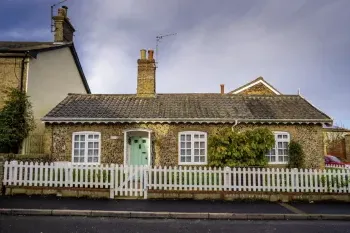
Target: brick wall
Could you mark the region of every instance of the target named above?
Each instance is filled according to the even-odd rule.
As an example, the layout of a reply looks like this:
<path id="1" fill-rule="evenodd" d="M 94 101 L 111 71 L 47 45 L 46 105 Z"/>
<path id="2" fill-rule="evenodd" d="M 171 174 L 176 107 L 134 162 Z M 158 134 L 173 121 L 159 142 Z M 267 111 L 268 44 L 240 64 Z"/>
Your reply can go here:
<path id="1" fill-rule="evenodd" d="M 276 95 L 276 94 L 264 85 L 265 84 L 259 83 L 237 94 L 244 95 Z"/>
<path id="2" fill-rule="evenodd" d="M 115 163 L 122 164 L 124 159 L 124 141 L 123 130 L 130 129 L 142 128 L 152 130 L 152 164 L 166 166 L 178 166 L 178 133 L 182 131 L 204 131 L 208 133 L 208 137 L 219 129 L 232 127 L 232 125 L 200 124 L 113 124 L 107 125 L 103 124 L 69 125 L 48 125 L 45 136 L 45 153 L 51 154 L 54 160 L 65 161 L 71 161 L 72 145 L 72 133 L 79 131 L 96 131 L 101 132 L 101 137 L 102 141 L 101 146 L 101 163 Z M 305 166 L 309 168 L 324 168 L 324 147 L 322 126 L 316 125 L 267 125 L 269 129 L 275 131 L 285 131 L 290 133 L 292 139 L 300 143 L 303 147 L 306 155 L 305 162 Z M 256 125 L 237 125 L 236 128 L 240 130 L 256 127 L 265 127 Z M 119 139 L 111 139 L 111 136 L 117 136 Z"/>
<path id="3" fill-rule="evenodd" d="M 0 57 L 0 79 L 1 83 L 0 88 L 0 110 L 4 105 L 4 103 L 7 97 L 6 91 L 10 88 L 19 88 L 20 86 L 22 63 L 22 61 L 23 57 Z M 26 63 L 25 63 L 23 88 L 27 87 L 26 86 L 26 81 L 27 67 Z"/>

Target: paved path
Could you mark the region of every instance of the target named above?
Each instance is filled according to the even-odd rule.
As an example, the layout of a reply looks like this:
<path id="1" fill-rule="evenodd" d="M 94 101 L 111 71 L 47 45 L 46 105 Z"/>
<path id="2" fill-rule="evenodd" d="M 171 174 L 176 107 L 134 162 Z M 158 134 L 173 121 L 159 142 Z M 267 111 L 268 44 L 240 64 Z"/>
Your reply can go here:
<path id="1" fill-rule="evenodd" d="M 30 216 L 0 216 L 0 233 L 45 233 L 49 232 L 52 233 L 73 232 L 78 233 L 82 232 L 87 233 L 110 233 L 114 232 L 123 233 L 132 233 L 136 232 L 151 233 L 173 233 L 177 232 L 186 233 L 199 233 L 216 232 L 254 233 L 311 233 L 315 232 L 322 233 L 339 233 L 350 232 L 350 222 L 324 221 L 234 221 L 212 220 L 183 220 L 135 219 L 99 218 L 89 218 L 88 220 L 84 217 L 52 217 Z"/>
<path id="2" fill-rule="evenodd" d="M 85 210 L 104 210 L 127 211 L 163 212 L 201 212 L 224 213 L 266 213 L 273 214 L 277 213 L 286 214 L 294 213 L 277 203 L 261 202 L 235 202 L 213 201 L 176 200 L 118 200 L 71 198 L 65 198 L 34 196 L 31 197 L 27 196 L 2 196 L 0 199 L 0 208 L 5 208 L 12 209 L 16 208 L 27 209 L 62 209 Z"/>
<path id="3" fill-rule="evenodd" d="M 301 203 L 283 204 L 264 202 L 235 202 L 213 201 L 176 200 L 118 200 L 71 198 L 60 198 L 52 196 L 47 197 L 39 196 L 0 196 L 0 208 L 6 208 L 13 209 L 17 208 L 28 209 L 62 209 L 85 210 L 102 210 L 125 211 L 166 212 L 200 212 L 223 213 L 248 213 L 285 214 L 298 214 L 302 213 L 311 214 L 350 214 L 350 203 L 315 203 L 311 204 L 307 203 Z"/>

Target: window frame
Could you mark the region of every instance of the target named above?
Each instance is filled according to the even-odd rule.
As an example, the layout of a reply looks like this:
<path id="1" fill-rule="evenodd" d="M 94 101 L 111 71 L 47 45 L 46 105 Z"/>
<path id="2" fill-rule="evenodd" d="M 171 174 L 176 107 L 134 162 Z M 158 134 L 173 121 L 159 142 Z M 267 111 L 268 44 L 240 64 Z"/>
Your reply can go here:
<path id="1" fill-rule="evenodd" d="M 208 151 L 207 132 L 201 131 L 182 131 L 178 133 L 178 165 L 207 165 L 208 160 L 208 156 L 207 155 Z M 193 140 L 195 134 L 202 135 L 204 135 L 204 139 L 203 140 L 205 144 L 205 148 L 204 155 L 195 155 L 198 156 L 204 156 L 205 160 L 204 162 L 194 162 L 194 146 L 195 140 Z M 191 135 L 191 162 L 181 162 L 181 149 L 184 149 L 182 148 L 181 147 L 181 136 L 184 135 Z M 197 149 L 201 149 L 200 147 Z"/>
<path id="2" fill-rule="evenodd" d="M 285 165 L 289 163 L 289 151 L 287 157 L 288 157 L 288 161 L 287 162 L 283 161 L 284 162 L 279 162 L 278 159 L 280 157 L 285 157 L 285 155 L 279 155 L 278 152 L 278 142 L 287 142 L 289 146 L 289 144 L 291 139 L 290 133 L 285 131 L 273 131 L 273 132 L 275 139 L 275 144 L 273 148 L 270 149 L 275 149 L 275 155 L 271 155 L 267 154 L 264 156 L 269 157 L 275 156 L 275 160 L 274 162 L 270 162 L 269 160 L 268 164 L 275 165 Z M 282 139 L 278 139 L 278 135 L 283 135 L 287 135 L 287 139 L 284 139 L 283 136 L 282 137 Z M 287 149 L 288 151 L 288 148 Z"/>
<path id="3" fill-rule="evenodd" d="M 101 132 L 93 131 L 79 131 L 77 132 L 73 132 L 72 135 L 72 145 L 71 160 L 72 164 L 79 165 L 99 165 L 101 162 Z M 87 162 L 88 156 L 88 135 L 97 135 L 99 136 L 98 143 L 98 162 Z M 84 152 L 85 150 L 84 157 L 84 162 L 74 162 L 74 148 L 75 150 L 74 143 L 76 142 L 75 140 L 75 136 L 77 135 L 85 135 L 85 145 Z"/>

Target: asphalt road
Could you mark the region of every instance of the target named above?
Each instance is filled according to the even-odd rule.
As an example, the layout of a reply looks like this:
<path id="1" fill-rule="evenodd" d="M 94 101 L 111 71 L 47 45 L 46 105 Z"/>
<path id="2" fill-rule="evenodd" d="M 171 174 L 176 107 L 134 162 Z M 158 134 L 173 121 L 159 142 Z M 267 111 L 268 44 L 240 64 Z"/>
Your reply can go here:
<path id="1" fill-rule="evenodd" d="M 74 233 L 86 232 L 97 233 L 113 233 L 111 232 L 126 233 L 141 232 L 146 233 L 150 232 L 155 233 L 175 233 L 173 232 L 190 233 L 220 232 L 251 233 L 276 233 L 280 232 L 287 233 L 311 233 L 315 232 L 322 233 L 337 233 L 350 232 L 350 222 L 326 221 L 242 221 L 184 220 L 155 220 L 133 219 L 101 218 L 69 217 L 11 216 L 0 216 L 0 233 Z"/>

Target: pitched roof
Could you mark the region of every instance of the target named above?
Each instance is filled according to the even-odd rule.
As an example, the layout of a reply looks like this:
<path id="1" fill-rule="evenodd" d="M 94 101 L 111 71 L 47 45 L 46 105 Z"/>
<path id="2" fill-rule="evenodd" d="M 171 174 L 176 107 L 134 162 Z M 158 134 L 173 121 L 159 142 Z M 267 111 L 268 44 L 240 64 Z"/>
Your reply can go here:
<path id="1" fill-rule="evenodd" d="M 26 52 L 29 52 L 30 56 L 36 58 L 37 54 L 40 52 L 48 51 L 58 49 L 69 47 L 70 49 L 76 64 L 84 86 L 87 92 L 87 93 L 91 93 L 87 80 L 84 73 L 76 51 L 73 43 L 71 42 L 62 43 L 52 42 L 37 42 L 15 41 L 0 41 L 0 54 L 3 53 L 7 54 L 8 53 L 22 54 Z"/>
<path id="2" fill-rule="evenodd" d="M 66 98 L 47 114 L 42 120 L 46 122 L 157 122 L 196 122 L 219 123 L 244 122 L 264 122 L 299 123 L 332 123 L 331 119 L 308 102 L 298 95 L 262 96 L 250 96 L 219 94 L 158 94 L 153 98 L 142 98 L 132 94 L 120 95 L 99 95 L 69 94 Z"/>
<path id="3" fill-rule="evenodd" d="M 228 93 L 231 94 L 237 94 L 249 88 L 258 84 L 262 84 L 272 91 L 274 93 L 277 95 L 281 95 L 281 93 L 279 91 L 266 81 L 261 76 L 256 79 L 234 90 Z"/>

